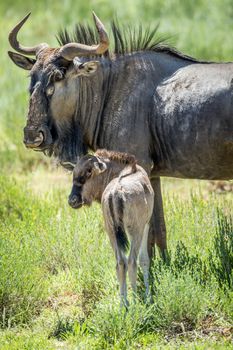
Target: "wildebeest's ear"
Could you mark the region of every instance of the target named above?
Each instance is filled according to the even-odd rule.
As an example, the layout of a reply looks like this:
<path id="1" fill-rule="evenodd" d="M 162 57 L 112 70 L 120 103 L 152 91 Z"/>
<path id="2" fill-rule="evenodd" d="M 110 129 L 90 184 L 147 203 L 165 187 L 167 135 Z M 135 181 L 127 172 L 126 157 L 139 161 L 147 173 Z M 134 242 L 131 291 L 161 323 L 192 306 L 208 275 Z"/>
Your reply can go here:
<path id="1" fill-rule="evenodd" d="M 21 68 L 25 69 L 26 70 L 31 70 L 36 61 L 35 59 L 32 59 L 20 54 L 14 52 L 8 51 L 8 54 L 11 59 L 15 64 Z"/>
<path id="2" fill-rule="evenodd" d="M 65 162 L 61 162 L 61 165 L 67 169 L 71 171 L 73 171 L 74 167 L 75 169 L 76 164 L 68 161 L 63 161 Z"/>
<path id="3" fill-rule="evenodd" d="M 94 162 L 94 170 L 97 175 L 103 172 L 107 169 L 107 165 L 105 163 L 98 159 L 98 162 Z"/>
<path id="4" fill-rule="evenodd" d="M 100 63 L 99 61 L 91 61 L 85 62 L 83 63 L 78 60 L 80 59 L 74 59 L 74 63 L 75 71 L 76 74 L 82 76 L 89 76 L 96 72 L 97 68 L 99 67 Z"/>

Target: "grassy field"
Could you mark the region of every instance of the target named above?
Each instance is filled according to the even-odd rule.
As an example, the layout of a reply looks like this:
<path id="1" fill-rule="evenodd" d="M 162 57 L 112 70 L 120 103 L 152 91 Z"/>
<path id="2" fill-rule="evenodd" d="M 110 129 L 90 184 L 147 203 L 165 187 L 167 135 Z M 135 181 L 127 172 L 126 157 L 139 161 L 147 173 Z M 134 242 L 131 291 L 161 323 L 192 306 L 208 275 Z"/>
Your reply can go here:
<path id="1" fill-rule="evenodd" d="M 211 191 L 208 183 L 199 181 L 163 179 L 163 196 L 171 260 L 165 265 L 157 256 L 152 269 L 153 281 L 151 285 L 154 303 L 146 306 L 142 301 L 143 289 L 139 279 L 139 294 L 137 302 L 131 305 L 128 312 L 120 311 L 115 274 L 115 262 L 103 225 L 100 209 L 98 205 L 76 212 L 67 206 L 67 199 L 71 186 L 71 174 L 57 168 L 51 160 L 38 153 L 25 150 L 22 140 L 28 103 L 27 88 L 29 82 L 26 73 L 12 64 L 6 55 L 9 48 L 7 40 L 8 33 L 12 26 L 28 12 L 32 10 L 32 16 L 20 35 L 21 41 L 27 45 L 46 41 L 52 45 L 56 45 L 55 33 L 65 26 L 71 29 L 78 20 L 91 22 L 91 10 L 95 10 L 109 29 L 110 20 L 116 15 L 123 24 L 138 23 L 155 25 L 160 23 L 160 34 L 169 36 L 171 44 L 188 54 L 200 58 L 219 61 L 233 60 L 233 4 L 231 0 L 194 1 L 162 0 L 141 2 L 137 0 L 111 1 L 100 0 L 81 2 L 68 0 L 60 1 L 2 1 L 0 5 L 0 40 L 1 44 L 0 69 L 0 162 L 0 350 L 75 349 L 228 349 L 232 348 L 233 320 L 233 221 L 232 213 L 233 200 L 231 192 L 218 194 Z"/>

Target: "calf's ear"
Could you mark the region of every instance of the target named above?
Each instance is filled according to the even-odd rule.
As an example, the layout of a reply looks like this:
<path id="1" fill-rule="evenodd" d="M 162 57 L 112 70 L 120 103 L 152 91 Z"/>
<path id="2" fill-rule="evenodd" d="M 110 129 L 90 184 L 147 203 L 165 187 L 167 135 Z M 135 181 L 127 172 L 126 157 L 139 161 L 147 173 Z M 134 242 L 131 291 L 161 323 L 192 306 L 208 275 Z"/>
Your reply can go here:
<path id="1" fill-rule="evenodd" d="M 76 75 L 83 76 L 89 76 L 95 73 L 97 70 L 100 64 L 100 62 L 98 61 L 90 61 L 82 63 L 78 58 L 75 58 L 73 62 L 74 62 L 74 72 Z"/>
<path id="2" fill-rule="evenodd" d="M 31 70 L 36 61 L 35 59 L 32 59 L 20 54 L 14 52 L 8 51 L 8 54 L 11 59 L 15 64 L 21 68 L 25 69 L 26 70 Z"/>
<path id="3" fill-rule="evenodd" d="M 103 162 L 99 160 L 97 161 L 99 162 L 94 162 L 94 171 L 97 175 L 103 172 L 107 169 L 107 165 Z"/>

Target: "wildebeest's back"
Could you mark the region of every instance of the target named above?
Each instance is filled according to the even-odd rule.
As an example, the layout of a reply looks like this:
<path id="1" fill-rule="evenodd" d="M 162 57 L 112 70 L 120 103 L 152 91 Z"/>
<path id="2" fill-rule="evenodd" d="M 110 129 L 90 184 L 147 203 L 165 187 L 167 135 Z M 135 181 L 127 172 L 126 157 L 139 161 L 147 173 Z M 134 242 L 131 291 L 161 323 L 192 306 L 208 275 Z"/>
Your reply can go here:
<path id="1" fill-rule="evenodd" d="M 167 79 L 157 87 L 154 98 L 155 102 L 155 108 L 157 117 L 155 121 L 156 125 L 155 132 L 159 141 L 159 150 L 156 157 L 157 163 L 157 171 L 163 175 L 192 178 L 215 179 L 229 179 L 233 178 L 233 70 L 233 63 L 227 64 L 194 64 L 178 70 L 171 78 Z M 159 164 L 161 158 L 163 163 Z"/>

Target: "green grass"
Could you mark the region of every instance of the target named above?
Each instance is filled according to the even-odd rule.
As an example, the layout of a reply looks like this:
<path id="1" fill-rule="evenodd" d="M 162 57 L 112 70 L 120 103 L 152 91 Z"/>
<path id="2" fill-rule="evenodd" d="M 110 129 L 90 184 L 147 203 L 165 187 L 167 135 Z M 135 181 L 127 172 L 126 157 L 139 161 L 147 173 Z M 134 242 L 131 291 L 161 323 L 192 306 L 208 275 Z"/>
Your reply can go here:
<path id="1" fill-rule="evenodd" d="M 0 213 L 1 222 L 0 227 L 1 240 L 0 251 L 1 261 L 0 296 L 2 339 L 2 344 L 9 342 L 25 342 L 30 350 L 31 339 L 28 334 L 35 337 L 35 344 L 46 344 L 48 349 L 56 343 L 64 342 L 73 348 L 77 344 L 84 348 L 106 349 L 110 348 L 119 349 L 137 348 L 136 344 L 140 344 L 157 342 L 161 345 L 189 342 L 218 339 L 219 344 L 229 341 L 233 316 L 232 290 L 233 228 L 229 216 L 224 214 L 225 208 L 233 204 L 231 199 L 211 197 L 205 200 L 198 195 L 192 194 L 189 199 L 180 200 L 167 193 L 165 197 L 165 210 L 167 222 L 171 260 L 165 264 L 157 257 L 152 268 L 153 282 L 151 286 L 154 303 L 146 306 L 143 301 L 143 287 L 139 279 L 139 294 L 138 301 L 132 305 L 127 313 L 119 308 L 113 255 L 103 227 L 100 210 L 96 204 L 92 209 L 85 209 L 75 212 L 66 205 L 66 198 L 68 193 L 70 176 L 66 175 L 67 184 L 61 189 L 53 188 L 41 195 L 33 193 L 25 180 L 9 179 L 5 176 L 1 176 Z M 46 181 L 46 174 L 40 173 L 41 181 Z M 225 273 L 227 265 L 229 273 Z M 186 218 L 182 219 L 185 212 Z"/>
<path id="2" fill-rule="evenodd" d="M 1 162 L 0 179 L 0 350 L 49 349 L 226 349 L 232 348 L 233 301 L 232 274 L 233 262 L 232 193 L 217 195 L 211 194 L 205 182 L 182 180 L 163 180 L 164 205 L 171 260 L 165 265 L 157 255 L 152 270 L 153 282 L 150 287 L 154 303 L 147 305 L 143 303 L 143 288 L 140 278 L 138 284 L 139 293 L 137 302 L 131 304 L 128 312 L 119 309 L 114 257 L 105 233 L 100 209 L 98 205 L 76 212 L 67 206 L 67 199 L 71 186 L 71 175 L 55 168 L 52 161 L 39 153 L 27 151 L 22 144 L 23 132 L 28 103 L 27 90 L 28 83 L 27 74 L 12 64 L 6 53 L 9 48 L 7 40 L 8 33 L 15 23 L 31 10 L 33 15 L 23 29 L 20 39 L 26 45 L 47 41 L 52 45 L 56 45 L 55 35 L 59 29 L 66 26 L 71 29 L 78 20 L 91 22 L 91 10 L 95 10 L 108 28 L 113 17 L 117 15 L 119 22 L 125 25 L 138 23 L 156 25 L 160 22 L 160 34 L 172 37 L 169 41 L 180 50 L 195 57 L 212 60 L 233 60 L 232 40 L 233 30 L 233 6 L 231 0 L 163 1 L 98 1 L 80 2 L 68 0 L 62 1 L 14 1 L 0 2 L 0 38 L 1 42 L 0 71 L 0 158 Z"/>

